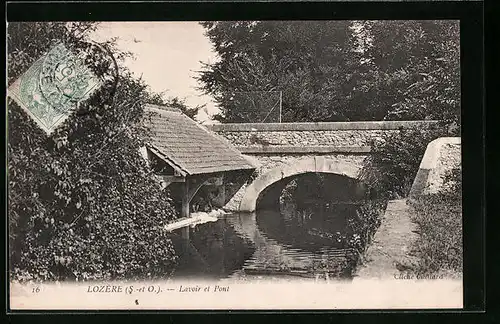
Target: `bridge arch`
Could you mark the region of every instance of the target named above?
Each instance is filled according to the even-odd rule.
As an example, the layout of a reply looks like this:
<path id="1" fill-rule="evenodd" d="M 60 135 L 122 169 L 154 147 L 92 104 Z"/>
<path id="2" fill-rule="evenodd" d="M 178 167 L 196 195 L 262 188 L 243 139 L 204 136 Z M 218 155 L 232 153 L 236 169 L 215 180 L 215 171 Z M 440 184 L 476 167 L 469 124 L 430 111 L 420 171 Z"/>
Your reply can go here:
<path id="1" fill-rule="evenodd" d="M 260 175 L 246 188 L 242 199 L 239 206 L 240 212 L 252 212 L 256 210 L 257 201 L 261 193 L 267 188 L 273 184 L 281 180 L 289 177 L 306 173 L 330 173 L 349 177 L 350 178 L 357 179 L 361 170 L 361 166 L 351 162 L 336 160 L 320 156 L 316 156 L 308 158 L 302 159 L 292 164 L 287 164 L 276 167 Z"/>

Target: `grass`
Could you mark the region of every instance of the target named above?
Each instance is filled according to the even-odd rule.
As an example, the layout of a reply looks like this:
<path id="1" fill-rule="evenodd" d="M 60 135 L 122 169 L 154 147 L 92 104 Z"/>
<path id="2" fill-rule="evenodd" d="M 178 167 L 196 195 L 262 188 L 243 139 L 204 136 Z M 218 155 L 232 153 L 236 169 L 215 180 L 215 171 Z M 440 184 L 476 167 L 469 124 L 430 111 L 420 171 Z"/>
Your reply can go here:
<path id="1" fill-rule="evenodd" d="M 462 231 L 462 210 L 461 197 L 439 194 L 422 196 L 411 204 L 414 209 L 411 218 L 417 225 L 419 236 L 413 247 L 413 253 L 418 259 L 417 263 L 411 266 L 412 271 L 417 275 L 422 276 L 439 276 L 449 278 L 462 278 L 463 256 Z"/>

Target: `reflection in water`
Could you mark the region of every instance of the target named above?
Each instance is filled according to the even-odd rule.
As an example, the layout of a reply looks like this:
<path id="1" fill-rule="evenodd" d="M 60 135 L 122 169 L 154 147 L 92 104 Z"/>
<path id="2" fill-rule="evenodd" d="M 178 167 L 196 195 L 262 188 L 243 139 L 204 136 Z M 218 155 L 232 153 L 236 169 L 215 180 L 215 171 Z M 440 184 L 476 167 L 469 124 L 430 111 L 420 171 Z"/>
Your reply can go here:
<path id="1" fill-rule="evenodd" d="M 181 277 L 217 278 L 237 277 L 249 275 L 270 276 L 287 274 L 297 276 L 314 277 L 319 274 L 328 273 L 329 278 L 350 278 L 357 262 L 358 253 L 348 246 L 359 246 L 366 244 L 359 239 L 360 234 L 353 231 L 364 231 L 368 223 L 365 216 L 371 214 L 361 209 L 368 197 L 365 188 L 359 181 L 340 175 L 312 173 L 306 173 L 276 182 L 261 193 L 257 202 L 258 212 L 251 214 L 237 214 L 227 215 L 215 222 L 203 224 L 189 230 L 189 241 L 180 239 L 182 230 L 178 230 L 174 242 L 181 261 L 174 276 Z M 362 222 L 359 216 L 364 214 Z"/>
<path id="2" fill-rule="evenodd" d="M 234 228 L 227 222 L 227 219 L 219 219 L 218 221 L 207 223 L 191 228 L 184 228 L 175 231 L 172 240 L 176 251 L 179 256 L 179 263 L 173 277 L 214 279 L 226 277 L 235 271 L 242 268 L 244 261 L 250 257 L 254 253 L 255 249 L 249 240 L 235 232 Z M 183 238 L 182 231 L 189 230 L 189 239 Z"/>
<path id="3" fill-rule="evenodd" d="M 346 219 L 357 211 L 354 205 L 337 205 L 327 210 L 311 212 L 298 212 L 292 209 L 287 211 L 260 211 L 255 214 L 230 214 L 215 222 L 203 224 L 189 229 L 189 240 L 182 240 L 181 235 L 182 228 L 176 232 L 173 241 L 180 258 L 179 265 L 173 277 L 192 278 L 224 278 L 246 274 L 270 274 L 283 273 L 314 277 L 318 273 L 328 272 L 331 276 L 346 278 L 351 276 L 355 261 L 350 249 L 346 249 L 345 242 L 341 237 L 345 237 Z"/>
<path id="4" fill-rule="evenodd" d="M 260 211 L 257 215 L 257 223 L 260 229 L 269 237 L 277 241 L 281 244 L 314 252 L 326 247 L 339 249 L 346 248 L 344 237 L 347 227 L 347 220 L 355 215 L 356 211 L 356 206 L 352 205 L 337 205 L 329 210 L 299 211 L 289 208 L 280 212 L 272 211 Z"/>

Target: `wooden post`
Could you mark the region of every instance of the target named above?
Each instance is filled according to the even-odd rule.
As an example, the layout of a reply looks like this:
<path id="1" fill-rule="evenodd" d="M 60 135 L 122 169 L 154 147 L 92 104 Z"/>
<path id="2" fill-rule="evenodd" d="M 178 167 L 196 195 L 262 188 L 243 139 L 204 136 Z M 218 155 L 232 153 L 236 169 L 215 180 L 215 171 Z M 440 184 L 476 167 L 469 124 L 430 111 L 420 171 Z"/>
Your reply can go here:
<path id="1" fill-rule="evenodd" d="M 186 180 L 182 186 L 183 190 L 182 195 L 181 218 L 190 217 L 190 204 L 191 198 L 189 194 L 189 182 L 187 178 Z M 186 226 L 182 228 L 181 229 L 182 246 L 184 253 L 187 253 L 189 245 L 189 226 Z"/>
<path id="2" fill-rule="evenodd" d="M 188 226 L 186 226 L 181 229 L 181 237 L 186 240 L 189 240 L 189 231 L 190 227 Z"/>
<path id="3" fill-rule="evenodd" d="M 190 217 L 190 202 L 197 192 L 210 177 L 206 175 L 204 175 L 197 178 L 186 178 L 183 184 L 182 202 L 181 213 L 181 217 Z"/>
<path id="4" fill-rule="evenodd" d="M 181 213 L 181 217 L 189 217 L 190 215 L 190 200 L 191 200 L 189 196 L 189 181 L 185 181 L 183 184 L 182 202 Z"/>

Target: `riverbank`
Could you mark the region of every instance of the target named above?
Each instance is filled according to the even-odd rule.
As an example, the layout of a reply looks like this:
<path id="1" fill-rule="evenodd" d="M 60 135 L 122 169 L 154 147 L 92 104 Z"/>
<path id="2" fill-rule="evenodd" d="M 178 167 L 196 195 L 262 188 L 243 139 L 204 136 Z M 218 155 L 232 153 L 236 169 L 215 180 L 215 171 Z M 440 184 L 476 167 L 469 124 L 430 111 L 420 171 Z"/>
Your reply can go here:
<path id="1" fill-rule="evenodd" d="M 461 279 L 463 271 L 462 212 L 462 206 L 461 199 L 447 195 L 435 194 L 433 195 L 428 195 L 410 203 L 414 211 L 411 215 L 412 222 L 416 224 L 419 235 L 412 247 L 413 252 L 417 258 L 417 262 L 413 264 L 408 264 L 409 272 L 419 276 L 430 276 L 443 277 L 455 279 Z"/>
<path id="2" fill-rule="evenodd" d="M 416 232 L 416 224 L 412 222 L 410 215 L 412 207 L 407 204 L 407 199 L 389 201 L 385 212 L 381 220 L 381 224 L 374 236 L 355 274 L 354 280 L 361 279 L 389 279 L 399 275 L 401 270 L 408 264 L 412 264 L 417 262 L 416 258 L 410 253 L 412 247 L 418 238 Z"/>
<path id="3" fill-rule="evenodd" d="M 460 165 L 460 138 L 439 138 L 432 142 L 428 146 L 413 184 L 408 198 L 389 201 L 386 211 L 381 220 L 381 224 L 365 254 L 362 263 L 358 268 L 355 275 L 355 279 L 414 278 L 439 278 L 462 279 L 463 254 L 462 241 L 462 217 Z"/>

